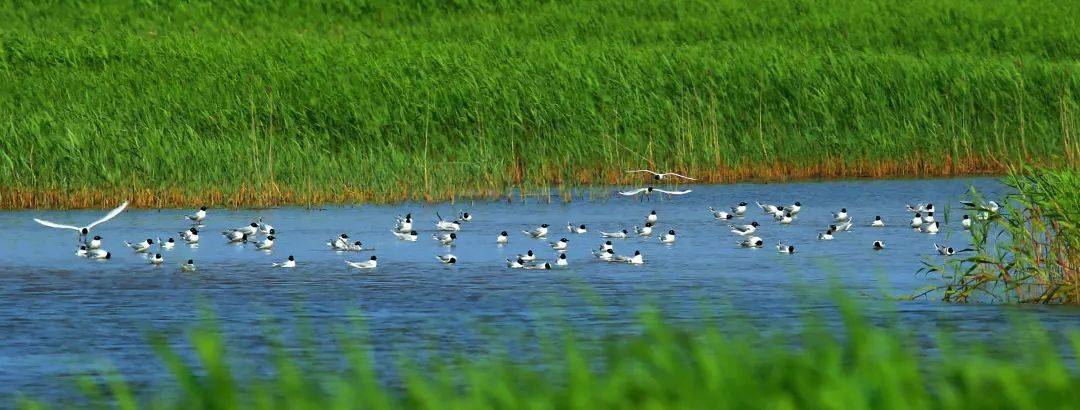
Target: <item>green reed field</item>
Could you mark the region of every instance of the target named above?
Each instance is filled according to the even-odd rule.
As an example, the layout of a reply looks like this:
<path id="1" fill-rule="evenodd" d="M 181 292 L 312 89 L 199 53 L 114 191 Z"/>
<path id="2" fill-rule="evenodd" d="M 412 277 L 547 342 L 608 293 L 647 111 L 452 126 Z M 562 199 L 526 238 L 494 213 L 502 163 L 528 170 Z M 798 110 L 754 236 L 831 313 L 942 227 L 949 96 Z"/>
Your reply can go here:
<path id="1" fill-rule="evenodd" d="M 623 408 L 782 409 L 965 409 L 969 408 L 1072 409 L 1080 399 L 1080 379 L 1075 358 L 1080 356 L 1080 334 L 1053 338 L 1035 322 L 1018 317 L 988 343 L 954 338 L 944 331 L 931 341 L 919 340 L 895 323 L 886 328 L 868 322 L 854 304 L 842 304 L 843 324 L 835 334 L 808 317 L 805 328 L 792 335 L 768 335 L 745 325 L 703 323 L 692 331 L 671 325 L 654 312 L 644 314 L 639 335 L 605 340 L 580 339 L 571 331 L 546 331 L 522 342 L 538 347 L 539 363 L 507 353 L 505 341 L 492 339 L 486 354 L 445 355 L 417 361 L 402 351 L 397 360 L 395 376 L 382 376 L 364 332 L 348 331 L 330 337 L 341 358 L 331 369 L 315 365 L 302 347 L 316 339 L 290 340 L 271 332 L 271 348 L 259 358 L 251 351 L 231 350 L 212 319 L 189 331 L 186 340 L 154 336 L 150 340 L 172 379 L 172 387 L 159 389 L 125 383 L 123 375 L 113 373 L 83 378 L 79 384 L 87 401 L 62 404 L 66 407 L 108 408 L 209 409 L 495 409 L 502 408 L 569 409 Z M 269 369 L 253 372 L 240 364 L 239 358 L 254 359 Z M 24 397 L 19 406 L 26 409 L 47 408 L 47 404 Z M 397 381 L 388 386 L 386 377 Z"/>
<path id="2" fill-rule="evenodd" d="M 512 187 L 641 182 L 621 174 L 626 168 L 647 167 L 687 172 L 712 182 L 801 178 L 916 176 L 998 172 L 1018 163 L 1076 164 L 1077 94 L 1080 90 L 1080 2 L 1060 0 L 1010 1 L 686 1 L 360 1 L 41 1 L 0 1 L 0 207 L 112 206 L 122 196 L 140 206 L 247 205 L 446 198 L 465 195 L 500 195 Z"/>

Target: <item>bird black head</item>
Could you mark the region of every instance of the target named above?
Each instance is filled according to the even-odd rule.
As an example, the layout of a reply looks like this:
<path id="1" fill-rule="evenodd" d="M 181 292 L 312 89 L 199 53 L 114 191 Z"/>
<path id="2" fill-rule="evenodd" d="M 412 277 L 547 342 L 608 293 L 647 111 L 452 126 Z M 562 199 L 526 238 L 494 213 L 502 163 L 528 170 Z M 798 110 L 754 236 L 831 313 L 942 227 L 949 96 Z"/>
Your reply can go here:
<path id="1" fill-rule="evenodd" d="M 628 234 L 628 231 L 624 229 L 622 231 L 623 234 Z"/>
<path id="2" fill-rule="evenodd" d="M 111 259 L 111 252 L 107 252 L 105 256 L 105 259 Z"/>
<path id="3" fill-rule="evenodd" d="M 348 239 L 349 238 L 347 234 L 344 233 L 340 235 L 340 238 L 344 239 Z"/>
<path id="4" fill-rule="evenodd" d="M 964 214 L 962 218 L 963 219 L 969 219 L 969 215 L 965 214 Z"/>
<path id="5" fill-rule="evenodd" d="M 187 264 L 194 264 L 194 263 L 193 259 L 189 259 L 188 261 L 187 259 Z"/>
<path id="6" fill-rule="evenodd" d="M 289 255 L 288 258 L 289 261 L 294 261 L 294 257 L 293 255 Z"/>
<path id="7" fill-rule="evenodd" d="M 801 202 L 797 201 L 793 204 L 796 206 L 801 206 Z"/>
<path id="8" fill-rule="evenodd" d="M 829 225 L 829 231 L 835 231 L 837 229 L 836 225 Z"/>
<path id="9" fill-rule="evenodd" d="M 634 253 L 635 257 L 636 256 L 640 255 L 640 251 L 638 250 L 637 249 Z"/>
<path id="10" fill-rule="evenodd" d="M 543 228 L 547 228 L 550 226 L 547 224 L 542 224 L 541 227 Z"/>
<path id="11" fill-rule="evenodd" d="M 413 230 L 411 232 L 410 230 L 410 235 L 414 235 L 412 236 L 418 235 L 417 231 Z"/>
<path id="12" fill-rule="evenodd" d="M 89 230 L 89 229 L 84 227 L 84 228 L 81 229 L 81 234 L 86 235 L 88 234 Z"/>
<path id="13" fill-rule="evenodd" d="M 955 252 L 954 251 L 952 247 L 948 247 L 946 250 L 946 252 L 951 254 L 951 253 Z"/>
<path id="14" fill-rule="evenodd" d="M 94 236 L 93 239 L 96 240 L 100 240 L 102 239 L 101 236 Z"/>
<path id="15" fill-rule="evenodd" d="M 744 201 L 745 202 L 741 202 L 737 205 L 740 206 L 747 206 L 748 204 L 748 203 Z"/>
<path id="16" fill-rule="evenodd" d="M 276 232 L 277 231 L 273 228 L 272 227 L 269 231 L 270 236 L 271 235 L 274 235 Z"/>
<path id="17" fill-rule="evenodd" d="M 653 176 L 654 180 L 661 180 L 661 179 L 660 175 L 655 175 Z"/>
<path id="18" fill-rule="evenodd" d="M 272 241 L 276 239 L 275 236 L 271 235 L 267 237 L 267 239 Z"/>
<path id="19" fill-rule="evenodd" d="M 792 214 L 790 212 L 786 212 L 785 215 L 785 217 L 792 217 Z"/>
<path id="20" fill-rule="evenodd" d="M 500 236 L 506 236 L 509 234 L 505 231 L 501 231 L 500 234 Z"/>
<path id="21" fill-rule="evenodd" d="M 453 264 L 455 264 L 457 260 L 456 257 L 451 257 L 450 259 L 449 257 L 448 263 Z"/>
<path id="22" fill-rule="evenodd" d="M 794 246 L 788 246 L 787 248 L 789 253 L 794 253 L 795 249 Z"/>
<path id="23" fill-rule="evenodd" d="M 841 212 L 846 213 L 846 211 L 847 213 L 846 208 L 841 208 Z"/>
<path id="24" fill-rule="evenodd" d="M 564 237 L 560 239 L 560 242 L 568 242 L 568 239 Z"/>
<path id="25" fill-rule="evenodd" d="M 449 238 L 453 239 L 457 239 L 455 238 L 457 237 L 455 233 L 451 232 L 449 235 Z"/>
<path id="26" fill-rule="evenodd" d="M 190 232 L 193 234 L 197 235 L 200 232 L 196 229 L 191 227 Z"/>
<path id="27" fill-rule="evenodd" d="M 875 220 L 881 220 L 881 217 L 879 216 L 875 216 Z"/>
<path id="28" fill-rule="evenodd" d="M 650 213 L 650 215 L 656 215 L 656 211 L 654 210 L 653 209 Z"/>
<path id="29" fill-rule="evenodd" d="M 669 230 L 668 233 L 670 235 L 675 235 L 675 231 L 673 230 Z"/>
<path id="30" fill-rule="evenodd" d="M 750 224 L 752 225 L 750 226 L 757 227 L 760 225 L 755 221 L 754 221 Z"/>
<path id="31" fill-rule="evenodd" d="M 86 245 L 82 245 L 78 248 L 81 250 L 86 250 L 87 248 L 87 246 Z"/>
<path id="32" fill-rule="evenodd" d="M 733 215 L 729 214 L 727 214 L 725 218 L 726 219 L 728 220 L 733 219 Z"/>
<path id="33" fill-rule="evenodd" d="M 834 230 L 830 228 L 830 229 L 825 232 L 825 234 L 830 235 L 834 233 Z"/>
<path id="34" fill-rule="evenodd" d="M 528 250 L 527 253 L 528 256 L 533 256 L 534 254 L 532 250 Z"/>
<path id="35" fill-rule="evenodd" d="M 147 244 L 153 245 L 151 244 L 153 244 L 153 240 L 148 238 L 149 239 L 146 239 Z"/>
<path id="36" fill-rule="evenodd" d="M 551 265 L 550 264 L 545 262 L 543 266 L 543 269 L 551 269 Z"/>
<path id="37" fill-rule="evenodd" d="M 171 237 L 167 239 L 167 242 L 170 243 L 174 243 L 174 239 Z"/>
<path id="38" fill-rule="evenodd" d="M 524 264 L 524 260 L 520 258 L 519 257 L 516 261 L 516 263 L 520 264 Z"/>
<path id="39" fill-rule="evenodd" d="M 922 216 L 921 213 L 917 212 L 916 211 L 915 217 L 917 217 L 917 218 Z"/>
<path id="40" fill-rule="evenodd" d="M 370 259 L 370 260 L 375 261 L 377 260 L 377 257 L 373 255 Z"/>
<path id="41" fill-rule="evenodd" d="M 579 227 L 579 229 L 583 229 L 582 230 L 586 229 L 586 225 L 582 224 Z"/>
<path id="42" fill-rule="evenodd" d="M 930 211 L 926 214 L 931 217 L 934 215 L 934 212 L 932 211 Z"/>
<path id="43" fill-rule="evenodd" d="M 563 253 L 559 255 L 559 259 L 565 259 L 567 258 L 565 253 Z"/>
<path id="44" fill-rule="evenodd" d="M 361 246 L 362 245 L 361 241 L 356 241 L 355 240 L 354 245 L 358 246 Z"/>
<path id="45" fill-rule="evenodd" d="M 207 210 L 207 207 L 206 206 L 202 206 L 201 205 L 200 210 L 205 211 Z"/>
<path id="46" fill-rule="evenodd" d="M 932 211 L 934 207 L 932 203 L 928 203 L 926 207 L 927 212 L 928 211 Z"/>
<path id="47" fill-rule="evenodd" d="M 162 258 L 162 255 L 160 253 L 156 253 L 158 254 L 155 254 L 155 258 L 159 258 L 158 259 Z"/>
<path id="48" fill-rule="evenodd" d="M 763 241 L 762 240 L 758 240 L 754 242 L 755 247 L 756 246 L 761 246 L 763 245 Z"/>
<path id="49" fill-rule="evenodd" d="M 469 218 L 470 216 L 471 215 L 467 212 L 463 212 L 462 215 L 465 218 Z"/>
<path id="50" fill-rule="evenodd" d="M 609 240 L 605 242 L 605 244 L 610 246 L 611 244 L 612 246 L 612 242 Z"/>

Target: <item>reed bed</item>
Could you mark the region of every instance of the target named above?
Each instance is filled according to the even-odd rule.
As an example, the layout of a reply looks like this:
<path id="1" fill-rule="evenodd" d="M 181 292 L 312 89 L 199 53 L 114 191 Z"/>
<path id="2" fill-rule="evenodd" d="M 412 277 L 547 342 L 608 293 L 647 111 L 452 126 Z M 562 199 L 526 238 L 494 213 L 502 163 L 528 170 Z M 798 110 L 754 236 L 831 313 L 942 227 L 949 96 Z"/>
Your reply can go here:
<path id="1" fill-rule="evenodd" d="M 320 1 L 38 2 L 0 2 L 0 176 L 0 207 L 91 207 L 131 198 L 135 206 L 256 206 L 334 202 L 428 200 L 505 195 L 510 188 L 642 183 L 621 173 L 629 168 L 647 167 L 691 173 L 707 182 L 853 177 L 911 177 L 1003 172 L 1015 164 L 1074 165 L 1078 151 L 1075 140 L 1080 44 L 1080 4 L 1054 0 L 1023 2 L 914 1 L 910 2 L 758 1 L 434 2 L 324 0 Z"/>
<path id="2" fill-rule="evenodd" d="M 639 323 L 640 334 L 601 339 L 577 336 L 572 330 L 545 330 L 511 343 L 491 335 L 491 344 L 478 353 L 416 356 L 402 352 L 388 374 L 377 362 L 366 333 L 345 325 L 339 335 L 284 337 L 285 332 L 269 332 L 267 353 L 231 350 L 211 317 L 188 333 L 187 342 L 155 334 L 150 340 L 173 381 L 161 390 L 148 383 L 130 385 L 116 372 L 85 377 L 79 384 L 87 400 L 62 404 L 66 407 L 137 409 L 143 407 L 162 409 L 211 408 L 215 409 L 274 408 L 332 409 L 643 408 L 712 408 L 961 409 L 968 408 L 1071 409 L 1080 397 L 1080 377 L 1074 357 L 1080 356 L 1080 335 L 1052 337 L 1037 322 L 1018 317 L 982 344 L 969 340 L 957 341 L 944 333 L 930 342 L 918 339 L 900 326 L 879 327 L 866 320 L 854 304 L 842 304 L 843 324 L 833 333 L 812 318 L 792 334 L 768 335 L 742 324 L 702 322 L 699 326 L 672 326 L 654 311 L 646 311 Z M 321 366 L 315 365 L 309 351 L 317 345 L 340 353 L 340 360 Z M 508 353 L 509 346 L 536 350 L 537 360 Z M 23 398 L 18 405 L 25 409 L 46 408 L 46 403 Z M 263 371 L 245 369 L 243 363 L 253 362 Z"/>

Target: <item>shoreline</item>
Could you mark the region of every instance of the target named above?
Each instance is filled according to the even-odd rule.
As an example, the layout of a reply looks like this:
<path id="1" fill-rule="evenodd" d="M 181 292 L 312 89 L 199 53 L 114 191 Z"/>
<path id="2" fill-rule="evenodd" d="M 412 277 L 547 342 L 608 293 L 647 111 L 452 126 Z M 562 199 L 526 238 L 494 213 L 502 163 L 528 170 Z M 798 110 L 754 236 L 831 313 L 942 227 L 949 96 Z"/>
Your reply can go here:
<path id="1" fill-rule="evenodd" d="M 515 182 L 506 186 L 464 190 L 447 189 L 435 192 L 418 187 L 407 186 L 399 192 L 381 192 L 344 187 L 332 187 L 303 190 L 273 183 L 212 192 L 190 193 L 179 187 L 156 188 L 140 187 L 118 187 L 106 189 L 81 188 L 62 195 L 56 189 L 37 189 L 22 187 L 3 187 L 0 191 L 0 210 L 48 209 L 55 210 L 108 208 L 123 200 L 128 200 L 131 208 L 178 209 L 202 206 L 237 209 L 242 208 L 266 208 L 278 206 L 315 206 L 327 204 L 388 204 L 412 201 L 425 203 L 504 199 L 512 201 L 534 190 L 546 189 L 564 201 L 570 201 L 574 190 L 601 187 L 648 185 L 645 179 L 613 170 L 580 170 L 574 173 L 579 178 L 569 181 L 553 176 L 548 181 L 521 180 L 519 171 Z M 924 179 L 1003 176 L 1012 166 L 1000 163 L 991 165 L 982 160 L 972 160 L 955 167 L 950 160 L 935 168 L 915 161 L 904 163 L 846 165 L 842 167 L 829 167 L 822 165 L 803 167 L 786 165 L 744 167 L 741 172 L 728 169 L 686 171 L 698 179 L 691 184 L 782 183 L 871 179 Z M 667 181 L 657 186 L 668 186 Z"/>

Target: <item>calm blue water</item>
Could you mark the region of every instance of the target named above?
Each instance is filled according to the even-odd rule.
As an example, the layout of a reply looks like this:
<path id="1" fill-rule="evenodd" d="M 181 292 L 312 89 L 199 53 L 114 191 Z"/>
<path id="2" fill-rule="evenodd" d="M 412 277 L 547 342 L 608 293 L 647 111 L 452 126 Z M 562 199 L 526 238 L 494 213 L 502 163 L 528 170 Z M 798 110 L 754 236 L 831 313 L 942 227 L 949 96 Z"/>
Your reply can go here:
<path id="1" fill-rule="evenodd" d="M 211 210 L 198 248 L 181 245 L 164 253 L 167 266 L 156 268 L 122 245 L 122 241 L 174 236 L 188 225 L 181 218 L 188 210 L 130 210 L 96 230 L 116 257 L 108 262 L 77 258 L 72 234 L 35 225 L 31 217 L 83 224 L 100 216 L 102 211 L 24 211 L 0 213 L 0 396 L 9 398 L 18 391 L 38 398 L 65 398 L 74 390 L 72 377 L 111 364 L 137 385 L 163 383 L 165 370 L 144 342 L 148 331 L 162 331 L 177 337 L 197 321 L 200 305 L 212 307 L 228 333 L 231 350 L 257 355 L 265 351 L 266 318 L 291 323 L 303 317 L 317 336 L 328 334 L 351 313 L 363 312 L 378 352 L 406 351 L 418 356 L 437 351 L 481 351 L 484 329 L 519 331 L 537 325 L 539 312 L 557 311 L 580 331 L 600 336 L 635 332 L 635 315 L 643 304 L 654 303 L 675 320 L 696 320 L 709 302 L 719 302 L 763 328 L 781 330 L 798 327 L 804 314 L 829 308 L 829 302 L 800 290 L 837 281 L 872 311 L 885 304 L 910 326 L 931 333 L 944 326 L 964 335 L 991 335 L 1015 311 L 1026 311 L 1046 322 L 1077 326 L 1080 313 L 1076 308 L 951 305 L 928 301 L 885 303 L 886 295 L 908 294 L 936 281 L 915 273 L 925 259 L 935 260 L 934 241 L 964 247 L 965 233 L 918 234 L 908 229 L 904 203 L 932 202 L 940 208 L 956 204 L 971 184 L 993 199 L 1004 189 L 991 179 L 956 179 L 691 186 L 696 192 L 670 200 L 645 202 L 601 195 L 566 203 L 541 201 L 490 201 L 450 204 L 336 207 L 324 209 Z M 788 204 L 798 199 L 804 205 L 796 224 L 779 226 L 752 206 L 742 223 L 758 220 L 765 249 L 740 249 L 725 223 L 715 222 L 705 209 L 711 205 L 723 210 L 740 201 Z M 597 232 L 638 226 L 651 209 L 659 213 L 657 233 L 675 228 L 680 239 L 670 247 L 651 239 L 614 240 L 618 254 L 644 253 L 646 265 L 636 266 L 598 262 L 588 252 L 603 241 Z M 504 259 L 531 249 L 553 260 L 546 240 L 528 239 L 519 232 L 543 223 L 553 226 L 549 239 L 570 238 L 570 268 L 550 272 L 505 269 Z M 452 253 L 461 260 L 455 268 L 439 264 L 434 256 L 448 251 L 430 239 L 434 214 L 453 215 L 462 208 L 475 214 L 474 221 L 466 224 Z M 278 229 L 278 242 L 271 253 L 225 244 L 217 231 L 246 224 L 259 215 Z M 845 206 L 858 225 L 854 232 L 838 234 L 830 243 L 815 238 L 831 220 L 830 212 Z M 398 241 L 390 233 L 394 215 L 412 211 L 422 240 L 414 243 Z M 328 251 L 325 241 L 344 232 L 377 251 L 345 254 Z M 344 260 L 364 260 L 378 254 L 380 267 L 372 272 L 347 268 Z M 197 273 L 180 273 L 176 265 L 191 257 L 201 266 Z M 779 255 L 773 247 L 778 239 L 798 247 L 795 255 Z M 291 271 L 269 267 L 292 254 L 300 265 Z M 592 232 L 578 235 L 566 232 L 565 223 L 586 224 Z M 493 241 L 502 229 L 511 232 L 511 244 L 499 248 Z M 864 227 L 877 214 L 891 226 L 879 230 Z M 873 240 L 884 240 L 888 249 L 879 253 L 871 250 Z M 959 214 L 952 214 L 951 226 L 959 227 Z"/>

